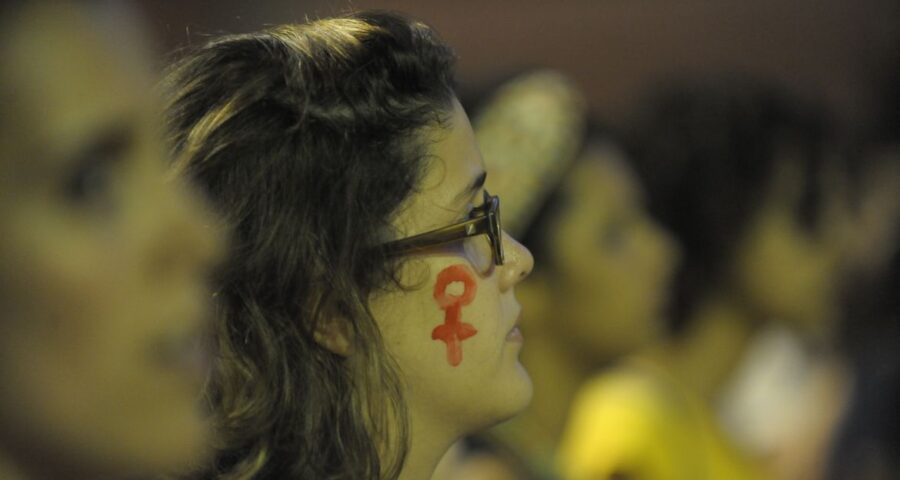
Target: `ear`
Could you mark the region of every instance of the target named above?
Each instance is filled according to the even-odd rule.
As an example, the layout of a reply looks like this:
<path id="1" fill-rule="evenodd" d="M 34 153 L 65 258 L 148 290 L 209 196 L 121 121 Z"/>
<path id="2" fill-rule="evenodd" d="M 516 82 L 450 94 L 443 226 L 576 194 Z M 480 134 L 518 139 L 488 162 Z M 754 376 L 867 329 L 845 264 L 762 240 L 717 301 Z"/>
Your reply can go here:
<path id="1" fill-rule="evenodd" d="M 350 322 L 345 318 L 341 316 L 331 316 L 318 324 L 313 333 L 314 340 L 321 346 L 335 354 L 344 357 L 348 357 L 352 352 L 352 331 L 350 327 Z"/>

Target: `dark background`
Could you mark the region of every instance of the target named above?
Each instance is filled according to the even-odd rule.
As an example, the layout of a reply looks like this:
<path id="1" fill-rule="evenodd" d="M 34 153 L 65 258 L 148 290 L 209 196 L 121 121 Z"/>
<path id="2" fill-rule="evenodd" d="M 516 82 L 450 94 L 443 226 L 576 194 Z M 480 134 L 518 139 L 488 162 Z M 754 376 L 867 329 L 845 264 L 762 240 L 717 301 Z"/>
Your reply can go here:
<path id="1" fill-rule="evenodd" d="M 194 0 L 176 1 L 140 0 L 136 3 L 145 16 L 163 52 L 171 52 L 181 46 L 203 42 L 211 35 L 251 31 L 269 25 L 331 15 L 352 9 L 375 8 L 405 12 L 434 26 L 459 54 L 460 79 L 464 88 L 474 88 L 522 68 L 547 65 L 566 72 L 586 91 L 593 112 L 603 121 L 614 124 L 628 112 L 637 96 L 648 87 L 673 77 L 700 74 L 738 73 L 779 80 L 802 95 L 822 99 L 842 120 L 857 126 L 875 122 L 887 107 L 884 99 L 890 97 L 900 54 L 900 4 L 886 0 L 616 0 L 518 1 L 425 0 L 287 1 Z"/>

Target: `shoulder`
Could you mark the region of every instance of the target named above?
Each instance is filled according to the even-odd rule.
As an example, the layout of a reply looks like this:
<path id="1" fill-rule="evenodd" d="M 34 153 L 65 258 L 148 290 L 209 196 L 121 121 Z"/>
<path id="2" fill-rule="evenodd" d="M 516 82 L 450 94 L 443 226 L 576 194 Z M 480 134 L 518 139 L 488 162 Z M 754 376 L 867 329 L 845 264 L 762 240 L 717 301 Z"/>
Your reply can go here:
<path id="1" fill-rule="evenodd" d="M 690 448 L 698 443 L 688 402 L 677 388 L 652 371 L 632 366 L 623 366 L 611 370 L 592 379 L 582 387 L 571 407 L 569 418 L 561 440 L 557 458 L 559 467 L 566 478 L 608 478 L 615 474 L 634 470 L 649 471 L 660 470 L 671 471 L 681 465 L 690 464 Z M 671 478 L 665 475 L 655 478 Z"/>

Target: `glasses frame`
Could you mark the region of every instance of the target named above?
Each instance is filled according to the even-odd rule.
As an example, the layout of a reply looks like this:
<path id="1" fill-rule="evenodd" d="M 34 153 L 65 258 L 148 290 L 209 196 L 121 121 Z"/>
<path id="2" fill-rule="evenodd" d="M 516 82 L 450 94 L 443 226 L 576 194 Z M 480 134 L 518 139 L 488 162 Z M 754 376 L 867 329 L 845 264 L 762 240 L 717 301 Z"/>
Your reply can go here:
<path id="1" fill-rule="evenodd" d="M 500 217 L 500 201 L 498 196 L 492 196 L 485 189 L 483 204 L 473 210 L 468 220 L 423 233 L 386 243 L 383 247 L 389 256 L 403 255 L 422 252 L 431 248 L 444 245 L 482 234 L 486 234 L 491 245 L 494 266 L 502 266 L 505 261 L 505 256 L 502 241 L 502 227 Z"/>

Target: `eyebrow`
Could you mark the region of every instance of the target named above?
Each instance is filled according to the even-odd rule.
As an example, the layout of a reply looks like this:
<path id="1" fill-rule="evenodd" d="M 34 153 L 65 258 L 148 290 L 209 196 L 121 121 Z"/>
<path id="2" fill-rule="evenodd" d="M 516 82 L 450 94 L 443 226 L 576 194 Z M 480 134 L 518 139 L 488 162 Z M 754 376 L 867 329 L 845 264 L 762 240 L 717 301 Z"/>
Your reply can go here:
<path id="1" fill-rule="evenodd" d="M 472 198 L 474 194 L 484 186 L 486 179 L 487 173 L 483 170 L 466 188 L 455 196 L 452 204 L 457 205 L 463 202 L 463 200 L 468 200 Z"/>

